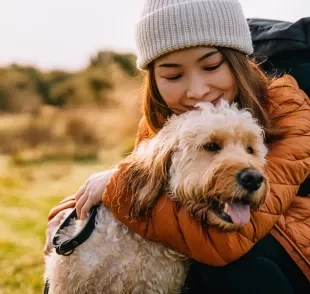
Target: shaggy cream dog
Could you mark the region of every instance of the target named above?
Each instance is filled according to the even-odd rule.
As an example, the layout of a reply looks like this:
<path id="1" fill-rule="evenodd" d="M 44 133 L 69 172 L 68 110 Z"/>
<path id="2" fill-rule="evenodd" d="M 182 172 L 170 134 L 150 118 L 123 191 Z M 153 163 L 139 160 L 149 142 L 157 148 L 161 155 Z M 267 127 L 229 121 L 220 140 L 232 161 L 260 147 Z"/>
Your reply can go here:
<path id="1" fill-rule="evenodd" d="M 244 110 L 238 110 L 235 104 L 229 106 L 227 102 L 222 101 L 216 106 L 206 102 L 198 104 L 197 109 L 169 119 L 164 128 L 153 138 L 142 142 L 137 149 L 122 163 L 127 167 L 123 175 L 123 189 L 130 189 L 133 194 L 130 214 L 134 218 L 147 214 L 164 187 L 168 190 L 171 198 L 185 206 L 197 220 L 205 224 L 216 226 L 223 230 L 234 230 L 250 222 L 250 209 L 256 209 L 264 202 L 268 189 L 267 179 L 264 175 L 265 156 L 267 151 L 263 139 L 263 132 L 249 112 Z M 179 293 L 185 279 L 187 270 L 187 258 L 159 244 L 145 240 L 114 219 L 109 210 L 101 205 L 96 220 L 96 227 L 89 239 L 77 248 L 71 256 L 60 256 L 53 252 L 46 260 L 46 271 L 45 276 L 50 281 L 50 293 L 57 294 L 73 293 L 77 294 L 114 293 L 120 294 L 127 293 Z M 61 242 L 72 236 L 81 229 L 85 222 L 77 220 L 59 236 Z"/>

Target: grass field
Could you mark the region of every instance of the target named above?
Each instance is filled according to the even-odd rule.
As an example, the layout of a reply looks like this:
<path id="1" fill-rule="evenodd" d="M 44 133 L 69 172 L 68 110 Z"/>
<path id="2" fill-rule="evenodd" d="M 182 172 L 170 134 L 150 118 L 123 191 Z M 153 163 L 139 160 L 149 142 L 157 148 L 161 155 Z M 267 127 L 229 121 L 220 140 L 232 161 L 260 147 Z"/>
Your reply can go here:
<path id="1" fill-rule="evenodd" d="M 119 159 L 117 153 L 116 156 L 110 155 L 104 164 L 96 162 L 80 163 L 69 161 L 57 161 L 18 166 L 8 164 L 5 157 L 0 160 L 0 251 L 0 294 L 14 294 L 21 293 L 26 294 L 43 293 L 43 248 L 45 240 L 45 232 L 47 221 L 47 214 L 51 207 L 64 197 L 75 192 L 78 188 L 87 178 L 91 174 L 113 166 Z"/>

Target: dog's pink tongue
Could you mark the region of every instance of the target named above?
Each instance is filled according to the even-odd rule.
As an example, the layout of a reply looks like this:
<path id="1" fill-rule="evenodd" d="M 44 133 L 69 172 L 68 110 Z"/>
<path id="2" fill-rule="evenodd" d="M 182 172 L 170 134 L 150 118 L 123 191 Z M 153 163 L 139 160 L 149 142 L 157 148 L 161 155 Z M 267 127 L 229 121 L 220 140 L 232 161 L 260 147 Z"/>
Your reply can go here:
<path id="1" fill-rule="evenodd" d="M 232 203 L 227 203 L 228 207 L 228 213 L 235 225 L 242 226 L 250 222 L 250 205 L 248 204 L 244 204 L 240 202 L 233 201 Z"/>

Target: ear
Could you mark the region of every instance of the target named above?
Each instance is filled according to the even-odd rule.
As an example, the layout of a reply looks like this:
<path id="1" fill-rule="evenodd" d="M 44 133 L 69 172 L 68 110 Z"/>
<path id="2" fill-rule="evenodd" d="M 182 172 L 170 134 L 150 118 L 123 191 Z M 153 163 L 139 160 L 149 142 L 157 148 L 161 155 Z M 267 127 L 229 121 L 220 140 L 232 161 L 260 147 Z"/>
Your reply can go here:
<path id="1" fill-rule="evenodd" d="M 171 164 L 171 157 L 176 143 L 173 138 L 173 136 L 168 136 L 167 134 L 163 134 L 164 129 L 153 138 L 141 142 L 137 150 L 128 157 L 124 162 L 125 166 L 124 172 L 122 174 L 122 189 L 126 190 L 131 195 L 131 204 L 129 213 L 132 218 L 147 216 L 150 210 L 155 204 L 157 200 L 160 196 L 168 182 L 169 175 L 169 171 Z"/>

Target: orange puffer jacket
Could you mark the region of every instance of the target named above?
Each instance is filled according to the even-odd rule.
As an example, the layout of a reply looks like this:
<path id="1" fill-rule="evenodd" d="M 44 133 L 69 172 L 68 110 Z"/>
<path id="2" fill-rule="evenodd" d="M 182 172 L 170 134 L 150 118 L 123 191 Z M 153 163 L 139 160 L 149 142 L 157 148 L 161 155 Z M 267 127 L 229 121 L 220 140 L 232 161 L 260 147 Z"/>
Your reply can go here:
<path id="1" fill-rule="evenodd" d="M 310 280 L 310 197 L 300 197 L 296 196 L 299 186 L 310 174 L 310 105 L 308 97 L 299 89 L 295 80 L 289 76 L 285 76 L 271 83 L 269 88 L 272 101 L 268 113 L 278 127 L 292 129 L 289 136 L 270 145 L 267 158 L 268 162 L 266 170 L 270 181 L 270 192 L 264 205 L 258 211 L 251 213 L 251 222 L 237 232 L 222 233 L 211 227 L 207 229 L 198 224 L 183 207 L 169 200 L 165 194 L 161 196 L 153 209 L 149 218 L 136 221 L 131 220 L 128 215 L 130 200 L 130 195 L 124 193 L 115 201 L 117 183 L 121 180 L 121 168 L 111 179 L 107 186 L 102 198 L 103 203 L 110 208 L 116 218 L 144 238 L 161 243 L 187 256 L 209 265 L 220 266 L 236 260 L 250 250 L 254 244 L 269 232 L 280 242 Z M 50 211 L 49 220 L 61 210 L 75 205 L 74 199 L 71 196 Z M 148 136 L 141 124 L 137 142 Z"/>

